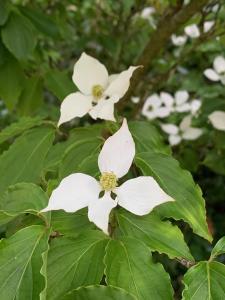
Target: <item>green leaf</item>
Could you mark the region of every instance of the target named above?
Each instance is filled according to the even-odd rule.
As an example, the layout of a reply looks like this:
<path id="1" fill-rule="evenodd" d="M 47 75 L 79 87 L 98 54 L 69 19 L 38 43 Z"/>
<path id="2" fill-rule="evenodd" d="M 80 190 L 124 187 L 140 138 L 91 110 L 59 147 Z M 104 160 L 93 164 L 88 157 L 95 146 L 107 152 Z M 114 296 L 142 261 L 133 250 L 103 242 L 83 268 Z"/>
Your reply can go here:
<path id="1" fill-rule="evenodd" d="M 39 31 L 54 38 L 57 38 L 59 35 L 59 31 L 57 26 L 55 22 L 52 21 L 50 17 L 45 14 L 41 11 L 36 8 L 34 9 L 27 6 L 25 7 L 20 7 L 20 11 L 32 22 Z"/>
<path id="2" fill-rule="evenodd" d="M 37 215 L 39 214 L 40 210 L 46 207 L 48 203 L 48 197 L 40 187 L 34 184 L 30 183 L 19 183 L 9 187 L 7 191 L 0 197 L 0 211 L 1 219 L 0 224 L 9 222 L 9 216 L 12 219 L 17 216 L 24 213 L 29 213 Z M 5 222 L 3 217 L 5 216 Z"/>
<path id="3" fill-rule="evenodd" d="M 73 213 L 67 213 L 63 211 L 53 211 L 51 215 L 51 226 L 53 230 L 58 232 L 63 235 L 68 236 L 74 237 L 81 233 L 82 231 L 87 230 L 93 229 L 96 227 L 88 220 L 87 213 L 87 209 L 83 209 Z"/>
<path id="4" fill-rule="evenodd" d="M 125 238 L 120 241 L 116 240 L 111 240 L 106 249 L 105 263 L 106 267 L 105 271 L 107 284 L 122 288 L 135 296 L 139 300 L 147 300 L 151 299 L 158 300 L 165 300 L 173 299 L 173 293 L 169 276 L 158 262 L 156 265 L 152 260 L 150 251 L 148 247 L 137 239 L 129 238 Z"/>
<path id="5" fill-rule="evenodd" d="M 213 149 L 208 153 L 207 154 L 203 162 L 203 164 L 216 173 L 223 175 L 225 175 L 225 151 L 223 150 L 217 150 Z"/>
<path id="6" fill-rule="evenodd" d="M 171 151 L 168 146 L 166 146 L 163 142 L 163 141 L 162 137 L 158 131 L 153 125 L 148 122 L 140 121 L 132 121 L 134 122 L 129 122 L 129 128 L 131 132 L 135 142 L 136 149 L 136 153 L 139 153 L 148 151 L 159 152 L 167 154 L 170 154 Z"/>
<path id="7" fill-rule="evenodd" d="M 41 78 L 37 76 L 32 77 L 26 80 L 24 88 L 20 96 L 19 102 L 17 108 L 21 115 L 34 115 L 39 107 L 40 107 L 43 101 L 43 84 Z"/>
<path id="8" fill-rule="evenodd" d="M 65 153 L 71 146 L 81 142 L 89 139 L 90 141 L 94 138 L 98 139 L 100 144 L 102 125 L 95 124 L 90 126 L 77 128 L 70 130 L 70 135 L 67 140 L 63 142 L 57 143 L 52 147 L 47 156 L 45 162 L 45 166 L 46 170 L 53 171 L 53 172 L 58 170 L 58 167 L 64 157 Z M 85 173 L 90 174 L 94 171 L 95 175 L 98 171 L 98 166 L 96 172 L 97 161 L 96 154 L 92 154 L 94 155 L 87 156 L 84 160 L 80 162 L 79 170 Z"/>
<path id="9" fill-rule="evenodd" d="M 43 167 L 43 162 L 48 151 L 52 144 L 54 137 L 54 129 L 47 127 L 38 127 L 40 128 L 33 129 L 16 139 L 16 141 L 12 144 L 8 150 L 3 153 L 0 157 L 0 175 L 1 179 L 0 184 L 0 191 L 1 193 L 8 188 L 7 187 L 16 183 L 23 182 L 39 182 L 41 174 Z"/>
<path id="10" fill-rule="evenodd" d="M 52 241 L 48 257 L 47 274 L 48 281 L 47 294 L 47 299 L 61 299 L 61 297 L 71 290 L 84 285 L 99 284 L 102 278 L 104 267 L 103 260 L 107 238 L 102 232 L 96 231 L 89 231 L 73 239 L 64 237 L 58 238 Z"/>
<path id="11" fill-rule="evenodd" d="M 59 170 L 59 172 L 60 178 L 64 178 L 70 174 L 81 171 L 81 167 L 83 162 L 88 158 L 93 156 L 94 155 L 99 152 L 102 142 L 101 140 L 96 138 L 92 138 L 92 139 L 83 140 L 75 143 L 69 147 L 66 151 L 61 163 Z M 97 164 L 97 159 L 96 161 L 96 166 Z"/>
<path id="12" fill-rule="evenodd" d="M 160 218 L 152 213 L 145 216 L 137 216 L 128 212 L 124 210 L 119 210 L 117 213 L 117 217 L 119 225 L 122 235 L 127 236 L 133 237 L 145 243 L 152 251 L 156 251 L 167 254 L 171 258 L 185 258 L 189 260 L 194 260 L 184 240 L 183 236 L 181 232 L 177 226 L 173 226 L 169 221 L 161 221 Z"/>
<path id="13" fill-rule="evenodd" d="M 225 266 L 218 262 L 201 262 L 193 267 L 189 269 L 187 273 L 185 274 L 183 282 L 185 286 L 183 293 L 183 300 L 214 300 L 225 299 Z"/>
<path id="14" fill-rule="evenodd" d="M 13 57 L 9 56 L 7 56 L 7 57 L 0 69 L 0 96 L 9 110 L 12 110 L 17 102 L 22 91 L 25 79 L 22 68 L 21 68 L 19 64 Z"/>
<path id="15" fill-rule="evenodd" d="M 13 11 L 10 15 L 9 19 L 5 25 L 2 30 L 2 39 L 5 45 L 8 49 L 17 59 L 22 60 L 27 59 L 32 52 L 35 47 L 37 41 L 36 34 L 35 30 L 31 22 L 25 17 Z"/>
<path id="16" fill-rule="evenodd" d="M 225 237 L 222 237 L 216 244 L 213 249 L 211 255 L 211 259 L 213 259 L 217 256 L 225 253 Z"/>
<path id="17" fill-rule="evenodd" d="M 62 100 L 69 94 L 76 91 L 76 88 L 72 81 L 73 80 L 69 78 L 67 73 L 57 70 L 51 70 L 45 74 L 45 84 L 48 90 L 49 89 L 58 99 Z"/>
<path id="18" fill-rule="evenodd" d="M 132 295 L 128 293 L 124 290 L 116 287 L 111 286 L 107 286 L 97 285 L 96 286 L 92 286 L 84 287 L 80 288 L 69 293 L 64 297 L 60 300 L 75 300 L 73 299 L 80 300 L 135 300 L 136 298 Z"/>
<path id="19" fill-rule="evenodd" d="M 171 217 L 177 220 L 182 219 L 190 225 L 195 233 L 210 241 L 212 240 L 206 221 L 206 217 L 204 201 L 200 188 L 195 184 L 190 173 L 180 168 L 180 167 L 177 161 L 171 157 L 163 154 L 148 152 L 150 153 L 142 153 L 137 156 L 136 160 L 136 164 L 141 170 L 144 175 L 154 177 L 165 192 L 176 200 L 173 202 L 169 202 L 159 206 L 157 210 L 162 216 Z"/>
<path id="20" fill-rule="evenodd" d="M 8 0 L 1 0 L 0 3 L 0 26 L 5 25 L 3 24 L 7 21 L 10 11 L 10 4 Z"/>
<path id="21" fill-rule="evenodd" d="M 0 144 L 13 137 L 20 134 L 29 129 L 33 127 L 41 125 L 43 121 L 40 117 L 30 118 L 32 117 L 23 117 L 18 120 L 18 121 L 11 124 L 0 132 Z"/>
<path id="22" fill-rule="evenodd" d="M 45 278 L 40 273 L 43 263 L 42 254 L 48 249 L 48 233 L 43 226 L 34 225 L 21 230 L 16 233 L 8 239 L 2 240 L 0 244 L 0 263 L 1 267 L 0 280 L 0 299 L 14 300 L 14 299 L 38 300 L 40 292 L 45 288 Z"/>

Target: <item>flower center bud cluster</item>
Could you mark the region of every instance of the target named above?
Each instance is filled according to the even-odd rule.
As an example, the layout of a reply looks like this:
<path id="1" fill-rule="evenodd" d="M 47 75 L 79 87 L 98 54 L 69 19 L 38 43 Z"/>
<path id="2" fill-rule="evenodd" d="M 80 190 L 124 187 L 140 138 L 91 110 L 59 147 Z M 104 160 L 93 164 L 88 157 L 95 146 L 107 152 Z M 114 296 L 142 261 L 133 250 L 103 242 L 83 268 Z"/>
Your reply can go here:
<path id="1" fill-rule="evenodd" d="M 104 90 L 102 86 L 100 85 L 94 85 L 92 88 L 92 94 L 95 100 L 97 101 L 102 97 Z"/>
<path id="2" fill-rule="evenodd" d="M 100 178 L 100 184 L 103 190 L 108 191 L 112 191 L 115 187 L 116 189 L 117 183 L 117 178 L 115 174 L 113 173 L 106 172 L 102 173 L 102 174 Z"/>

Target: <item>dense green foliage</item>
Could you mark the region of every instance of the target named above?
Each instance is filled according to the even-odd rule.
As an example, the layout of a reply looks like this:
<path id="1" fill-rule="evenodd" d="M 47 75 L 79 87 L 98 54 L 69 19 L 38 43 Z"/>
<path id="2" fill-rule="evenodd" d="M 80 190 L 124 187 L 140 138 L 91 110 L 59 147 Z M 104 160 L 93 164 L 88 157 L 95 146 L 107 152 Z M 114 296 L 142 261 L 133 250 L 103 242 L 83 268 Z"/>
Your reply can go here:
<path id="1" fill-rule="evenodd" d="M 213 300 L 225 299 L 225 220 L 225 130 L 218 130 L 209 117 L 215 111 L 225 111 L 225 67 L 218 80 L 211 81 L 204 74 L 205 70 L 211 68 L 216 57 L 221 56 L 225 58 L 225 5 L 223 0 L 120 0 L 71 0 L 0 0 L 0 233 L 2 239 L 0 245 L 0 300 L 73 300 L 97 300 L 101 299 L 124 300 L 168 300 L 172 299 Z M 89 221 L 86 208 L 70 213 L 60 210 L 44 213 L 40 211 L 47 206 L 51 193 L 64 178 L 73 173 L 84 173 L 99 179 L 98 155 L 106 139 L 119 129 L 125 116 L 128 121 L 128 125 L 136 146 L 135 159 L 125 179 L 141 176 L 152 176 L 163 190 L 175 200 L 156 206 L 148 215 L 138 216 L 118 206 L 113 211 L 110 218 L 110 235 L 106 234 Z M 95 57 L 105 65 L 110 74 L 120 73 L 130 66 L 143 65 L 134 74 L 127 94 L 115 104 L 115 121 L 94 119 L 87 114 L 59 126 L 60 106 L 65 97 L 79 89 L 71 80 L 74 64 L 83 52 Z M 187 139 L 180 133 L 182 140 L 175 144 L 168 142 L 168 135 L 162 128 L 163 123 L 178 126 L 187 115 L 187 111 L 173 111 L 165 117 L 147 117 L 149 111 L 154 113 L 154 105 L 145 115 L 143 108 L 149 96 L 166 92 L 173 96 L 178 91 L 189 92 L 189 102 L 199 98 L 200 108 L 191 114 L 191 126 L 202 130 L 198 138 Z M 198 24 L 198 35 L 194 37 L 184 33 L 186 26 Z M 185 37 L 185 42 L 178 45 L 171 38 L 172 34 Z M 212 27 L 205 31 L 204 24 L 212 20 Z M 154 8 L 150 13 L 143 9 Z"/>

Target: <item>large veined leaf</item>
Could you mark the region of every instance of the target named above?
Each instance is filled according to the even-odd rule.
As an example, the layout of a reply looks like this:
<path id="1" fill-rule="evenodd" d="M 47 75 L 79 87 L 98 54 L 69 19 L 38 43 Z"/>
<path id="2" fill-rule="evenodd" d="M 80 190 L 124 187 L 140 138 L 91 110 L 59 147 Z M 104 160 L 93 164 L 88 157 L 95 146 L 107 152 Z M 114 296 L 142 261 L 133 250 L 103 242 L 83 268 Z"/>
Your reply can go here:
<path id="1" fill-rule="evenodd" d="M 62 237 L 52 241 L 48 257 L 47 274 L 48 281 L 47 294 L 47 298 L 52 300 L 57 299 L 57 300 L 73 289 L 82 286 L 94 284 L 99 284 L 102 279 L 104 267 L 103 260 L 106 244 L 108 241 L 107 236 L 98 231 L 88 231 L 73 239 Z"/>
<path id="2" fill-rule="evenodd" d="M 135 296 L 139 300 L 147 300 L 151 299 L 158 300 L 173 300 L 173 293 L 169 277 L 163 268 L 162 265 L 153 263 L 150 250 L 146 245 L 137 239 L 129 238 L 124 238 L 119 241 L 117 240 L 111 240 L 107 246 L 106 250 L 105 263 L 106 267 L 105 271 L 107 284 L 122 288 Z"/>
<path id="3" fill-rule="evenodd" d="M 121 209 L 117 211 L 117 218 L 122 235 L 127 236 L 133 237 L 140 240 L 146 244 L 153 251 L 157 251 L 161 253 L 165 253 L 171 258 L 185 258 L 189 260 L 194 260 L 184 240 L 183 236 L 181 232 L 177 226 L 173 226 L 169 221 L 161 221 L 160 218 L 152 213 L 148 215 L 140 217 Z"/>
<path id="4" fill-rule="evenodd" d="M 47 156 L 45 162 L 45 166 L 46 170 L 53 171 L 57 171 L 59 165 L 64 157 L 65 154 L 69 147 L 70 147 L 74 144 L 82 142 L 80 141 L 93 140 L 93 138 L 95 138 L 100 140 L 101 138 L 101 132 L 102 128 L 99 124 L 95 124 L 95 125 L 79 128 L 72 129 L 70 132 L 70 135 L 67 140 L 63 142 L 57 143 L 52 147 Z M 85 172 L 87 168 L 91 168 L 93 171 L 94 165 L 95 167 L 97 163 L 97 159 L 93 159 L 94 155 L 90 155 L 92 156 L 88 156 L 82 161 L 80 161 L 79 168 L 83 172 Z"/>
<path id="5" fill-rule="evenodd" d="M 100 147 L 102 143 L 101 139 L 96 138 L 92 138 L 92 139 L 83 140 L 73 144 L 67 149 L 63 158 L 60 166 L 59 171 L 60 178 L 63 178 L 73 173 L 78 172 L 81 170 L 81 166 L 82 164 L 86 159 L 91 157 L 100 151 Z M 96 164 L 97 166 L 97 162 L 96 160 Z"/>
<path id="6" fill-rule="evenodd" d="M 163 142 L 162 136 L 154 126 L 148 122 L 142 121 L 131 121 L 133 122 L 129 122 L 129 128 L 131 132 L 135 142 L 136 149 L 136 153 L 139 153 L 149 151 L 159 152 L 163 153 L 168 154 L 171 152 L 168 146 L 166 146 Z"/>
<path id="7" fill-rule="evenodd" d="M 183 293 L 183 300 L 219 300 L 225 299 L 225 266 L 218 262 L 201 262 L 193 267 L 189 269 L 187 273 L 185 274 L 183 282 L 185 286 Z"/>
<path id="8" fill-rule="evenodd" d="M 211 241 L 211 237 L 208 231 L 208 227 L 206 221 L 206 216 L 204 202 L 200 188 L 195 184 L 189 172 L 181 169 L 177 161 L 171 157 L 163 154 L 146 152 L 138 155 L 136 159 L 136 164 L 141 170 L 144 175 L 153 176 L 158 182 L 164 191 L 176 200 L 176 201 L 161 205 L 157 210 L 162 216 L 171 217 L 178 220 L 182 219 L 190 225 L 195 233 Z"/>
<path id="9" fill-rule="evenodd" d="M 10 220 L 19 215 L 25 213 L 29 213 L 37 215 L 39 214 L 40 210 L 47 206 L 48 202 L 48 198 L 44 191 L 38 186 L 34 184 L 30 183 L 19 183 L 10 187 L 7 191 L 0 196 L 0 213 L 1 217 L 0 220 L 0 224 L 6 223 Z"/>
<path id="10" fill-rule="evenodd" d="M 39 300 L 39 295 L 45 286 L 45 279 L 40 272 L 43 265 L 43 260 L 42 255 L 48 250 L 48 233 L 43 226 L 34 225 L 26 228 L 19 231 L 9 238 L 1 241 L 0 246 L 0 266 L 1 270 L 0 275 L 0 299 L 15 300 L 13 299 L 24 300 Z"/>
<path id="11" fill-rule="evenodd" d="M 137 299 L 135 297 L 124 290 L 120 288 L 109 286 L 96 285 L 94 286 L 83 287 L 75 290 L 69 293 L 64 297 L 60 300 L 113 300 L 133 300 Z"/>
<path id="12" fill-rule="evenodd" d="M 7 57 L 0 69 L 0 96 L 9 110 L 12 110 L 17 102 L 22 91 L 25 79 L 22 68 L 20 66 L 18 62 L 11 56 L 7 55 Z"/>
<path id="13" fill-rule="evenodd" d="M 42 12 L 42 11 L 35 8 L 34 9 L 27 6 L 25 7 L 20 7 L 20 11 L 28 18 L 31 20 L 31 21 L 39 31 L 54 38 L 57 38 L 59 35 L 59 31 L 57 26 L 55 22 L 52 21 L 50 17 Z"/>
<path id="14" fill-rule="evenodd" d="M 2 30 L 2 39 L 5 45 L 12 54 L 18 59 L 27 59 L 32 52 L 36 44 L 37 39 L 36 38 L 36 33 L 34 28 L 31 22 L 25 17 L 16 12 L 11 12 L 8 20 Z"/>
<path id="15" fill-rule="evenodd" d="M 45 84 L 48 90 L 49 89 L 58 99 L 62 100 L 69 94 L 75 91 L 77 89 L 76 88 L 71 79 L 69 78 L 67 73 L 57 70 L 50 70 L 45 76 Z"/>
<path id="16" fill-rule="evenodd" d="M 211 259 L 215 258 L 217 256 L 225 253 L 225 237 L 222 237 L 216 244 L 213 249 L 211 253 Z"/>
<path id="17" fill-rule="evenodd" d="M 83 209 L 73 213 L 65 213 L 67 212 L 61 210 L 59 211 L 52 211 L 51 218 L 51 226 L 53 230 L 58 232 L 66 236 L 70 236 L 74 237 L 78 235 L 83 231 L 85 230 L 94 229 L 94 224 L 89 221 L 87 215 L 87 209 Z"/>
<path id="18" fill-rule="evenodd" d="M 33 129 L 16 139 L 16 141 L 12 144 L 8 150 L 3 153 L 0 157 L 0 175 L 1 179 L 0 184 L 0 192 L 3 192 L 7 187 L 16 183 L 23 182 L 38 182 L 43 168 L 43 162 L 46 155 L 48 151 L 52 144 L 54 136 L 54 130 L 49 127 L 38 127 L 40 128 Z"/>
<path id="19" fill-rule="evenodd" d="M 18 121 L 13 123 L 7 127 L 3 129 L 0 133 L 0 143 L 2 143 L 7 140 L 14 137 L 14 136 L 18 135 L 31 128 L 42 124 L 43 120 L 39 117 L 32 118 L 30 117 L 23 117 L 18 120 Z"/>

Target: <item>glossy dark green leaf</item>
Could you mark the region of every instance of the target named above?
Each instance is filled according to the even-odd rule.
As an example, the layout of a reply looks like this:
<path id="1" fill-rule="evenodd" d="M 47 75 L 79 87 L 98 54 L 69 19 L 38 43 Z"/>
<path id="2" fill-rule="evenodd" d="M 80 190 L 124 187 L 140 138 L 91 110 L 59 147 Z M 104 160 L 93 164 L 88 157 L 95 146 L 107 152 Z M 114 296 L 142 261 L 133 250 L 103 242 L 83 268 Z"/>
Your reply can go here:
<path id="1" fill-rule="evenodd" d="M 34 184 L 30 183 L 19 183 L 10 187 L 4 194 L 0 196 L 0 209 L 1 219 L 0 224 L 9 222 L 9 218 L 12 219 L 21 214 L 25 213 L 29 213 L 33 214 L 38 215 L 40 210 L 46 207 L 48 203 L 48 198 L 45 192 L 38 186 Z M 4 218 L 5 215 L 5 220 Z"/>
<path id="2" fill-rule="evenodd" d="M 60 300 L 113 300 L 133 300 L 137 299 L 135 297 L 124 290 L 120 288 L 109 286 L 96 285 L 94 286 L 83 287 L 69 293 Z"/>
<path id="3" fill-rule="evenodd" d="M 83 209 L 73 213 L 65 213 L 67 212 L 61 210 L 59 211 L 52 211 L 51 216 L 51 225 L 53 230 L 58 232 L 58 233 L 66 236 L 70 236 L 74 237 L 78 235 L 83 231 L 87 230 L 94 229 L 94 224 L 89 221 L 87 215 L 87 209 Z"/>
<path id="4" fill-rule="evenodd" d="M 101 133 L 103 126 L 98 124 L 93 125 L 84 127 L 80 127 L 72 129 L 69 136 L 66 141 L 63 141 L 54 145 L 49 152 L 46 158 L 45 162 L 45 166 L 46 170 L 53 171 L 58 171 L 58 168 L 64 158 L 65 155 L 69 148 L 76 144 L 80 144 L 83 140 L 86 143 L 88 139 L 91 142 L 95 137 L 100 143 L 101 139 Z M 87 155 L 84 159 L 80 161 L 79 168 L 75 171 L 80 171 L 92 175 L 96 174 L 98 171 L 96 154 L 90 153 L 87 148 Z M 74 157 L 74 164 L 76 160 Z M 61 168 L 65 168 L 62 166 L 61 164 Z"/>
<path id="5" fill-rule="evenodd" d="M 139 154 L 136 159 L 136 164 L 141 170 L 144 175 L 153 176 L 165 192 L 171 196 L 176 201 L 166 203 L 157 208 L 157 210 L 162 216 L 171 217 L 177 220 L 182 219 L 190 225 L 195 233 L 211 241 L 212 239 L 209 233 L 206 221 L 206 216 L 204 199 L 202 197 L 202 193 L 199 187 L 194 182 L 191 175 L 188 171 L 181 169 L 177 161 L 171 157 L 163 154 L 147 152 Z"/>
<path id="6" fill-rule="evenodd" d="M 100 152 L 100 147 L 102 143 L 101 139 L 93 138 L 92 139 L 84 140 L 75 143 L 69 147 L 66 151 L 61 163 L 59 170 L 60 178 L 64 178 L 70 174 L 80 171 L 81 171 L 81 167 L 84 162 L 87 158 L 92 156 Z M 97 165 L 97 160 L 95 164 Z"/>
<path id="7" fill-rule="evenodd" d="M 76 88 L 73 82 L 72 83 L 72 79 L 69 78 L 67 73 L 57 70 L 51 70 L 45 74 L 45 84 L 48 90 L 49 89 L 58 99 L 62 100 L 69 94 L 76 91 Z"/>
<path id="8" fill-rule="evenodd" d="M 148 215 L 144 216 L 137 216 L 124 210 L 119 210 L 116 215 L 119 223 L 119 227 L 122 233 L 122 235 L 126 236 L 133 237 L 145 243 L 152 251 L 156 251 L 167 254 L 171 258 L 185 258 L 189 260 L 194 260 L 184 240 L 183 236 L 181 232 L 177 226 L 173 226 L 169 221 L 163 221 L 157 216 L 152 213 Z"/>
<path id="9" fill-rule="evenodd" d="M 11 12 L 9 19 L 5 25 L 2 30 L 2 38 L 5 45 L 8 49 L 17 59 L 22 60 L 27 59 L 34 49 L 37 41 L 36 33 L 32 24 L 27 18 L 23 16 L 16 12 Z"/>
<path id="10" fill-rule="evenodd" d="M 33 117 L 35 118 L 27 117 L 23 117 L 18 120 L 18 121 L 11 124 L 7 127 L 3 129 L 0 133 L 0 144 L 13 137 L 20 134 L 29 129 L 33 127 L 41 125 L 43 121 L 40 117 Z"/>
<path id="11" fill-rule="evenodd" d="M 57 38 L 59 35 L 59 31 L 57 26 L 55 22 L 52 21 L 50 17 L 45 14 L 41 11 L 36 8 L 24 7 L 20 7 L 20 11 L 28 18 L 39 31 L 54 38 Z"/>
<path id="12" fill-rule="evenodd" d="M 105 271 L 107 284 L 122 288 L 133 295 L 139 300 L 147 300 L 151 299 L 158 300 L 173 300 L 173 292 L 169 276 L 162 267 L 162 265 L 153 263 L 150 250 L 146 245 L 137 239 L 129 238 L 125 238 L 120 241 L 116 240 L 111 240 L 108 245 L 106 251 L 106 256 L 104 261 L 106 266 Z"/>
<path id="13" fill-rule="evenodd" d="M 212 259 L 217 257 L 217 256 L 225 253 L 225 237 L 222 237 L 216 244 L 213 249 L 211 253 L 211 257 Z"/>
<path id="14" fill-rule="evenodd" d="M 136 153 L 138 153 L 150 151 L 159 152 L 167 154 L 170 154 L 170 150 L 168 146 L 163 143 L 163 140 L 161 135 L 157 129 L 153 125 L 148 122 L 140 121 L 131 121 L 133 122 L 129 122 L 129 128 L 135 141 L 136 151 Z"/>
<path id="15" fill-rule="evenodd" d="M 48 280 L 47 295 L 47 299 L 55 300 L 61 299 L 62 296 L 73 289 L 83 286 L 94 284 L 99 284 L 102 278 L 104 267 L 103 262 L 105 247 L 108 241 L 107 236 L 98 231 L 89 231 L 84 233 L 73 239 L 71 238 L 60 237 L 51 242 L 51 246 L 48 257 L 47 276 Z"/>
<path id="16" fill-rule="evenodd" d="M 45 286 L 45 274 L 42 268 L 43 264 L 43 254 L 48 250 L 48 233 L 44 227 L 35 225 L 22 229 L 9 238 L 1 241 L 0 246 L 0 263 L 1 267 L 0 280 L 0 299 L 15 300 L 13 299 L 24 300 L 22 299 L 31 300 L 39 300 L 39 295 Z"/>
<path id="17" fill-rule="evenodd" d="M 54 137 L 54 129 L 47 127 L 38 127 L 40 128 L 33 129 L 29 131 L 20 137 L 12 144 L 8 150 L 3 153 L 0 157 L 0 175 L 1 179 L 0 184 L 0 189 L 1 193 L 8 188 L 8 186 L 21 182 L 33 182 L 35 183 L 40 181 L 40 178 L 43 167 L 43 162 L 50 147 L 51 147 Z"/>
<path id="18" fill-rule="evenodd" d="M 195 266 L 188 270 L 189 271 L 185 274 L 183 282 L 185 286 L 183 293 L 183 300 L 219 300 L 225 299 L 225 266 L 218 262 L 200 262 Z"/>

